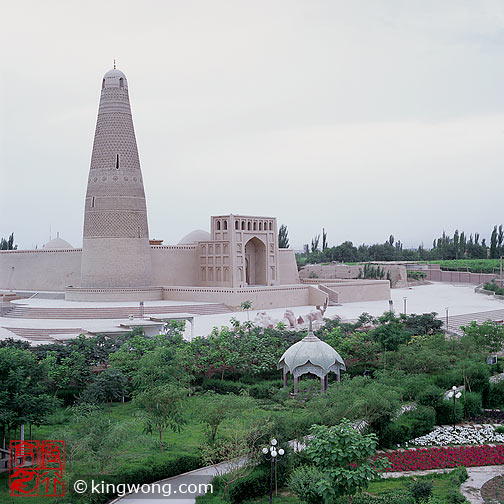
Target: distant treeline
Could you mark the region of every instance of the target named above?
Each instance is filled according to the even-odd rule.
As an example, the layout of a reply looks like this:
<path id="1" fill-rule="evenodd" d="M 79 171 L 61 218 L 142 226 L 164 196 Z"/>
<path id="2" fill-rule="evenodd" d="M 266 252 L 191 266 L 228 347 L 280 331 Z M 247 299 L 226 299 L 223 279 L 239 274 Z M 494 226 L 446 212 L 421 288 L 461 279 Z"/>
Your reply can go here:
<path id="1" fill-rule="evenodd" d="M 323 229 L 322 236 L 322 243 L 320 243 L 321 234 L 316 235 L 309 244 L 305 244 L 303 253 L 296 254 L 298 265 L 328 262 L 332 261 L 345 262 L 378 261 L 407 261 L 432 260 L 471 259 L 499 258 L 504 253 L 504 230 L 502 224 L 494 227 L 491 233 L 490 244 L 487 244 L 484 238 L 480 241 L 480 233 L 468 235 L 464 232 L 455 231 L 452 237 L 443 232 L 442 236 L 434 240 L 431 249 L 425 249 L 422 244 L 416 249 L 405 249 L 402 243 L 391 235 L 385 243 L 381 244 L 354 246 L 351 241 L 345 241 L 339 245 L 330 247 L 327 240 L 327 233 Z"/>

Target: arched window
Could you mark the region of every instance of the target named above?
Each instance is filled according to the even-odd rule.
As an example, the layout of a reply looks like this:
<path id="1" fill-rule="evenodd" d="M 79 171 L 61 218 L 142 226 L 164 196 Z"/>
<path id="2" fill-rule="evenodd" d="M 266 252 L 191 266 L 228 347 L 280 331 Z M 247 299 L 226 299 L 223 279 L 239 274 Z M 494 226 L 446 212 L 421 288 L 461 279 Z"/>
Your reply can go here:
<path id="1" fill-rule="evenodd" d="M 248 226 L 248 231 L 252 230 L 251 229 L 251 223 L 252 222 L 248 221 L 248 225 L 247 228 Z"/>
<path id="2" fill-rule="evenodd" d="M 253 230 L 256 231 L 257 229 L 257 222 L 254 221 L 253 226 Z"/>
<path id="3" fill-rule="evenodd" d="M 227 220 L 224 220 L 223 222 L 224 230 L 227 230 L 228 226 L 227 225 Z"/>
<path id="4" fill-rule="evenodd" d="M 219 231 L 221 229 L 221 225 L 220 220 L 217 220 L 216 223 L 216 229 Z"/>
<path id="5" fill-rule="evenodd" d="M 263 226 L 262 222 L 259 222 L 259 231 L 262 231 L 262 226 Z"/>
<path id="6" fill-rule="evenodd" d="M 102 80 L 102 84 L 101 88 L 104 89 L 105 85 L 105 79 Z"/>
<path id="7" fill-rule="evenodd" d="M 269 225 L 269 230 L 272 231 L 272 223 L 270 220 Z"/>
<path id="8" fill-rule="evenodd" d="M 239 230 L 239 221 L 235 221 L 235 230 Z"/>
<path id="9" fill-rule="evenodd" d="M 116 163 L 115 168 L 118 169 L 119 169 L 119 154 L 116 154 Z"/>
<path id="10" fill-rule="evenodd" d="M 245 221 L 242 221 L 241 224 L 241 229 L 244 230 L 245 230 Z"/>
<path id="11" fill-rule="evenodd" d="M 122 90 L 124 87 L 124 79 L 121 77 L 119 80 L 119 86 Z"/>

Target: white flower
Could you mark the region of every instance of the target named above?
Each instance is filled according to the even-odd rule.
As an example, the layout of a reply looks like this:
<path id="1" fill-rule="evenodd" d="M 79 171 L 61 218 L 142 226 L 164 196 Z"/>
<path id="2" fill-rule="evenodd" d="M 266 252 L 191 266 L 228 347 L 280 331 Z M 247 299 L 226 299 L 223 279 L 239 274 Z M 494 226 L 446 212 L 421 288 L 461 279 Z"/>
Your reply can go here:
<path id="1" fill-rule="evenodd" d="M 496 433 L 493 425 L 487 425 L 477 426 L 471 425 L 451 427 L 452 426 L 444 426 L 436 427 L 431 433 L 417 438 L 410 441 L 411 444 L 419 446 L 430 446 L 435 445 L 439 446 L 450 445 L 480 444 L 495 443 L 504 443 L 504 435 Z"/>

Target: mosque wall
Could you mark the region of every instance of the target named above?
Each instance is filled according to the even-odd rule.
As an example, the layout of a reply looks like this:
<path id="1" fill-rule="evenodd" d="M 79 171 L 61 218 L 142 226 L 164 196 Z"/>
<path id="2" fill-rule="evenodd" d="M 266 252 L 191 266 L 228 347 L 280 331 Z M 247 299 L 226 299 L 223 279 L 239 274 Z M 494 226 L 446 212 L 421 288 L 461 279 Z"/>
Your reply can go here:
<path id="1" fill-rule="evenodd" d="M 199 285 L 199 258 L 196 245 L 177 245 L 175 246 L 151 246 L 152 269 L 153 275 L 153 285 L 161 286 L 168 285 L 192 286 Z"/>
<path id="2" fill-rule="evenodd" d="M 287 249 L 278 249 L 279 281 L 280 285 L 298 284 L 300 280 L 296 262 L 295 254 L 293 250 Z"/>
<path id="3" fill-rule="evenodd" d="M 47 291 L 63 291 L 67 285 L 80 286 L 81 259 L 82 249 L 60 249 L 56 250 L 16 250 L 0 252 L 0 289 Z"/>

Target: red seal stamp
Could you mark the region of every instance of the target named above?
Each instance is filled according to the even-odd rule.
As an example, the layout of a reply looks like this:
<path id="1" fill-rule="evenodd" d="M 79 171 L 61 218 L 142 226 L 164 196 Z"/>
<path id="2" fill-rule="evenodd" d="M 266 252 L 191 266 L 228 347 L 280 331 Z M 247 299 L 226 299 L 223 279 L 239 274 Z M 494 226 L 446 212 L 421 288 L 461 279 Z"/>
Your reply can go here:
<path id="1" fill-rule="evenodd" d="M 65 442 L 60 440 L 26 441 L 10 441 L 9 476 L 9 492 L 12 497 L 20 496 L 61 497 L 65 495 L 64 469 L 65 465 Z"/>

